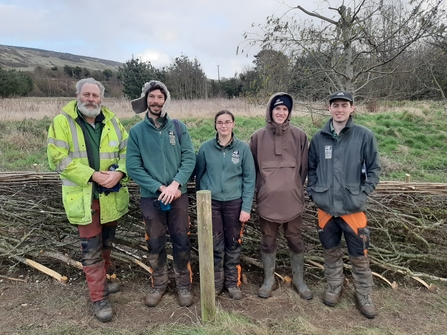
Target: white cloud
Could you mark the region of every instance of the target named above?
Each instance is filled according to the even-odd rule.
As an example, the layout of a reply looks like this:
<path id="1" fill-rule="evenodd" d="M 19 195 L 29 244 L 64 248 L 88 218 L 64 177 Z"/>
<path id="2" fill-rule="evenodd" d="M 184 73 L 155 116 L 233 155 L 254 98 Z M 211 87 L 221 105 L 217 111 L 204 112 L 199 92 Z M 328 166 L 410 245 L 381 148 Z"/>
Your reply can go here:
<path id="1" fill-rule="evenodd" d="M 191 59 L 197 58 L 208 77 L 217 79 L 219 67 L 221 77 L 232 77 L 236 72 L 240 73 L 244 67 L 251 64 L 254 50 L 248 58 L 243 54 L 236 55 L 237 46 L 243 42 L 242 33 L 252 30 L 251 23 L 263 23 L 268 15 L 282 13 L 288 8 L 276 0 L 229 0 L 225 1 L 193 0 L 170 0 L 155 2 L 144 2 L 137 0 L 94 0 L 24 0 L 8 1 L 0 0 L 0 11 L 2 15 L 0 22 L 0 44 L 37 48 L 88 56 L 123 62 L 135 57 L 148 58 L 155 67 L 167 65 L 175 58 L 183 54 Z"/>

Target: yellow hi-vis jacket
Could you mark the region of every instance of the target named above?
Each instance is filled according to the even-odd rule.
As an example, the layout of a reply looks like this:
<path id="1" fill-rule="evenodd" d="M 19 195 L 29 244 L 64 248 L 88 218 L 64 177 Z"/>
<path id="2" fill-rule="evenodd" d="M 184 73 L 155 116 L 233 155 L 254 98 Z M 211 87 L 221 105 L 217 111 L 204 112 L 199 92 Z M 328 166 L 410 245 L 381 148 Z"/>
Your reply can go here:
<path id="1" fill-rule="evenodd" d="M 92 222 L 92 212 L 91 208 L 93 193 L 91 177 L 95 171 L 89 165 L 84 135 L 80 126 L 77 122 L 77 101 L 73 100 L 63 107 L 61 113 L 55 117 L 48 131 L 47 154 L 50 168 L 59 173 L 62 184 L 62 195 L 65 212 L 70 223 L 80 225 L 86 225 Z M 125 177 L 121 180 L 121 184 L 128 182 L 129 178 L 127 174 L 125 161 L 126 155 L 128 134 L 113 112 L 102 106 L 102 112 L 105 118 L 100 143 L 100 171 L 106 171 L 113 164 L 120 166 L 116 170 L 124 173 Z M 129 194 L 127 187 L 123 186 L 118 192 L 112 192 L 107 195 L 103 193 L 99 195 L 101 225 L 116 220 L 128 212 Z"/>

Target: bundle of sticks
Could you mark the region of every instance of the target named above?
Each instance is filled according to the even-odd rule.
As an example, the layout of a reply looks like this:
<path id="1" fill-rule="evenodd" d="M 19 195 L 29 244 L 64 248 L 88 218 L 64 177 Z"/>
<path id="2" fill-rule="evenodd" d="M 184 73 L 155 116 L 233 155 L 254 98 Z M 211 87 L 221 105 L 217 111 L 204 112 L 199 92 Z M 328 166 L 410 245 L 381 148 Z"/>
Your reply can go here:
<path id="1" fill-rule="evenodd" d="M 381 182 L 369 199 L 367 215 L 371 232 L 371 245 L 369 255 L 375 275 L 394 287 L 397 284 L 390 282 L 396 278 L 412 278 L 431 290 L 433 285 L 426 283 L 427 279 L 445 281 L 443 269 L 447 268 L 447 232 L 445 228 L 447 221 L 447 184 L 433 183 Z M 68 223 L 62 204 L 60 179 L 56 173 L 24 172 L 2 172 L 0 176 L 0 261 L 13 265 L 26 264 L 46 273 L 61 282 L 66 282 L 68 278 L 51 269 L 61 263 L 79 269 L 79 241 L 76 227 Z M 128 214 L 120 220 L 116 236 L 114 256 L 116 262 L 130 263 L 145 271 L 149 270 L 145 257 L 144 229 L 139 208 L 139 190 L 137 185 L 131 182 L 128 186 L 131 196 Z M 309 271 L 321 271 L 323 261 L 322 250 L 316 229 L 317 210 L 312 202 L 307 201 L 303 217 L 303 236 L 306 246 L 305 258 Z M 257 222 L 257 217 L 254 204 L 251 220 L 245 226 L 245 233 L 243 239 L 243 262 L 260 267 L 259 241 L 261 236 Z M 191 238 L 192 251 L 197 252 L 197 220 L 195 196 L 195 186 L 192 182 L 188 187 L 190 204 Z M 288 246 L 282 235 L 278 242 L 278 264 L 288 266 Z M 346 257 L 345 266 L 350 268 Z M 277 273 L 283 279 L 287 276 Z"/>

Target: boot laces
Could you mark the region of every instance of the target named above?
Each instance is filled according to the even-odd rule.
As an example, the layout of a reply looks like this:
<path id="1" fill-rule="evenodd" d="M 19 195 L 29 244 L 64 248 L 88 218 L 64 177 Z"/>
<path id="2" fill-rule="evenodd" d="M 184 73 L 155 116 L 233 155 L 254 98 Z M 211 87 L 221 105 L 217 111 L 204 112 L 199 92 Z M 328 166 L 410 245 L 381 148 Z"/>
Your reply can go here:
<path id="1" fill-rule="evenodd" d="M 358 300 L 359 300 L 359 304 L 363 306 L 373 306 L 372 300 L 370 295 L 357 294 Z"/>
<path id="2" fill-rule="evenodd" d="M 191 295 L 191 293 L 189 289 L 179 289 L 178 292 L 179 295 Z"/>
<path id="3" fill-rule="evenodd" d="M 330 285 L 329 283 L 328 288 L 328 293 L 335 294 L 339 294 L 342 288 L 342 286 L 340 285 Z"/>
<path id="4" fill-rule="evenodd" d="M 150 292 L 148 293 L 151 294 L 158 294 L 162 292 L 162 290 L 157 288 L 151 288 Z"/>

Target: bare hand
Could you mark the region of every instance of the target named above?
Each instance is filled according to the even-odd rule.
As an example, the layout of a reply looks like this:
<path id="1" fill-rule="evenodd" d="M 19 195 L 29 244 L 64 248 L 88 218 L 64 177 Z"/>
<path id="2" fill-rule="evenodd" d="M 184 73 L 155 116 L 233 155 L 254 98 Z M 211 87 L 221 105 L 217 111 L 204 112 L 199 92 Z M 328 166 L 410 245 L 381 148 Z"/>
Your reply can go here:
<path id="1" fill-rule="evenodd" d="M 172 202 L 173 200 L 177 199 L 179 183 L 175 181 L 173 181 L 168 187 L 164 186 L 160 187 L 161 194 L 158 198 L 158 200 L 162 201 L 164 204 L 168 204 Z"/>
<path id="2" fill-rule="evenodd" d="M 246 211 L 241 211 L 240 214 L 239 221 L 243 223 L 244 223 L 250 220 L 250 213 L 244 212 Z"/>
<path id="3" fill-rule="evenodd" d="M 92 180 L 99 184 L 100 185 L 106 188 L 111 188 L 115 186 L 122 178 L 123 177 L 123 173 L 118 171 L 101 171 L 99 172 L 95 172 L 92 176 Z"/>
<path id="4" fill-rule="evenodd" d="M 107 188 L 111 188 L 118 184 L 124 175 L 122 172 L 118 171 L 105 171 L 101 173 L 103 173 L 109 176 L 108 177 L 106 181 L 101 185 Z"/>

